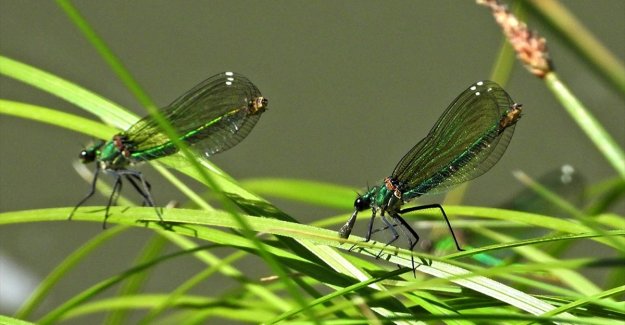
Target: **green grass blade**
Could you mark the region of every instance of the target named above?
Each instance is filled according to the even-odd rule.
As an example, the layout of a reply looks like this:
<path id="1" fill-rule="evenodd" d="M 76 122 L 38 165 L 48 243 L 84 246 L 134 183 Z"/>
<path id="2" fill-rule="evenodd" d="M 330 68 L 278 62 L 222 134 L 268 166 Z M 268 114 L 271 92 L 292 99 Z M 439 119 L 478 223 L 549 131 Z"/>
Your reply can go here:
<path id="1" fill-rule="evenodd" d="M 123 65 L 119 59 L 69 1 L 63 0 L 57 0 L 58 4 L 66 13 L 69 17 L 113 69 L 132 92 L 148 110 L 153 117 L 164 132 L 179 149 L 181 154 L 190 162 L 192 167 L 196 170 L 206 184 L 218 194 L 218 197 L 222 203 L 240 223 L 243 232 L 251 241 L 257 245 L 262 258 L 267 259 L 267 263 L 274 271 L 280 275 L 281 281 L 284 281 L 291 295 L 300 305 L 304 306 L 305 302 L 301 297 L 294 283 L 286 276 L 286 272 L 281 265 L 272 259 L 271 255 L 265 252 L 265 248 L 261 241 L 256 238 L 250 228 L 245 222 L 245 218 L 241 217 L 233 205 L 226 196 L 221 193 L 221 189 L 218 184 L 201 166 L 196 157 L 188 148 L 188 146 L 181 140 L 177 132 L 159 111 L 152 101 L 142 89 Z"/>
<path id="2" fill-rule="evenodd" d="M 150 240 L 145 246 L 142 252 L 136 258 L 132 265 L 138 265 L 146 263 L 157 258 L 157 256 L 161 254 L 167 242 L 165 238 L 161 236 L 155 235 Z M 149 275 L 148 271 L 139 273 L 132 277 L 122 284 L 117 293 L 118 297 L 130 296 L 139 294 L 142 288 L 146 282 Z M 103 324 L 111 324 L 111 325 L 128 323 L 129 316 L 126 308 L 113 311 L 113 312 L 108 315 Z"/>
<path id="3" fill-rule="evenodd" d="M 116 236 L 129 229 L 123 226 L 117 226 L 100 233 L 81 246 L 68 256 L 52 270 L 38 286 L 31 295 L 15 314 L 16 318 L 29 318 L 34 310 L 38 307 L 60 280 L 64 277 L 79 263 L 88 256 L 91 252 Z"/>
<path id="4" fill-rule="evenodd" d="M 65 317 L 66 314 L 77 306 L 94 297 L 102 292 L 126 279 L 131 276 L 144 271 L 152 267 L 169 259 L 192 253 L 194 251 L 182 251 L 166 255 L 146 263 L 136 266 L 121 274 L 104 280 L 85 290 L 81 293 L 68 300 L 63 304 L 47 314 L 38 321 L 38 324 L 52 324 Z"/>
<path id="5" fill-rule="evenodd" d="M 249 305 L 238 301 L 221 301 L 211 298 L 187 295 L 179 298 L 176 303 L 177 311 L 172 311 L 172 314 L 159 320 L 161 324 L 189 324 L 191 318 L 197 317 L 202 318 L 197 315 L 202 313 L 202 317 L 216 316 L 237 321 L 257 323 L 264 319 L 269 319 L 275 316 L 273 313 L 269 313 L 263 306 L 258 307 Z M 150 294 L 143 294 L 105 299 L 83 304 L 67 313 L 62 320 L 70 320 L 92 314 L 114 310 L 150 310 L 153 306 L 157 306 L 167 299 L 168 295 Z"/>
<path id="6" fill-rule="evenodd" d="M 437 261 L 433 261 L 432 265 L 419 265 L 417 271 L 426 273 L 442 279 L 448 279 L 457 284 L 477 291 L 510 305 L 534 314 L 541 314 L 554 308 L 554 307 L 524 293 L 482 276 L 472 277 L 471 273 L 466 270 L 450 264 Z M 267 218 L 261 218 L 246 216 L 247 221 L 255 231 L 290 237 L 296 237 L 300 240 L 309 240 L 319 245 L 339 246 L 344 240 L 337 238 L 335 231 L 316 228 L 310 226 Z M 162 214 L 170 220 L 187 224 L 201 224 L 235 228 L 240 225 L 227 213 L 219 211 L 203 211 L 179 209 L 165 209 Z M 13 212 L 0 214 L 0 224 L 11 223 L 31 222 L 43 219 L 52 220 L 61 220 L 69 211 L 68 207 L 58 209 L 51 209 Z M 123 208 L 112 207 L 109 222 L 133 224 L 133 220 L 137 218 L 143 220 L 157 220 L 151 208 Z M 216 242 L 219 241 L 239 247 L 255 247 L 232 235 L 223 234 L 207 228 L 198 228 L 196 232 L 188 231 L 181 227 L 180 232 L 186 232 L 191 236 Z M 388 257 L 389 262 L 411 268 L 411 253 L 399 248 L 400 255 Z M 80 220 L 99 221 L 99 217 L 85 211 L 90 208 L 81 208 L 76 212 L 75 219 Z M 270 252 L 278 253 L 294 261 L 302 259 L 298 256 L 271 248 Z M 134 218 L 124 217 L 124 214 L 134 216 Z M 383 245 L 375 244 L 378 250 Z M 150 223 L 149 227 L 159 227 Z M 357 237 L 353 240 L 363 240 Z"/>
<path id="7" fill-rule="evenodd" d="M 556 97 L 572 118 L 598 149 L 599 151 L 621 177 L 625 179 L 625 154 L 623 150 L 583 104 L 577 98 L 559 78 L 556 73 L 548 73 L 544 79 L 548 88 L 553 92 Z"/>
<path id="8" fill-rule="evenodd" d="M 34 105 L 18 102 L 0 99 L 0 114 L 4 114 L 49 124 L 65 128 L 74 131 L 93 136 L 99 139 L 103 139 L 110 138 L 119 131 L 115 129 L 94 121 L 71 114 L 66 113 L 56 110 Z"/>
<path id="9" fill-rule="evenodd" d="M 547 22 L 547 26 L 551 28 L 556 32 L 556 36 L 572 47 L 579 56 L 602 77 L 609 81 L 621 96 L 625 96 L 625 65 L 612 53 L 565 7 L 559 1 L 551 0 L 528 0 L 525 1 L 534 12 L 541 18 Z"/>
<path id="10" fill-rule="evenodd" d="M 333 184 L 306 180 L 294 179 L 272 178 L 259 178 L 257 179 L 248 179 L 240 182 L 243 187 L 259 195 L 263 195 L 281 198 L 315 205 L 349 210 L 353 208 L 353 201 L 357 193 L 351 188 Z"/>
<path id="11" fill-rule="evenodd" d="M 31 66 L 0 55 L 0 73 L 8 77 L 15 79 L 59 97 L 97 116 L 106 123 L 121 129 L 125 129 L 138 119 L 135 115 L 131 114 L 120 106 L 75 84 L 56 76 Z"/>
<path id="12" fill-rule="evenodd" d="M 595 230 L 579 223 L 574 220 L 565 219 L 556 217 L 551 217 L 533 213 L 492 208 L 465 206 L 445 206 L 446 213 L 453 215 L 461 215 L 469 217 L 476 217 L 510 221 L 556 231 L 572 234 L 594 232 Z M 595 238 L 593 240 L 615 248 L 621 247 L 619 245 L 614 245 L 610 240 L 616 240 L 623 241 L 623 238 L 617 237 L 610 237 L 610 239 L 602 238 Z M 414 215 L 418 216 L 420 213 Z"/>
<path id="13" fill-rule="evenodd" d="M 70 1 L 64 0 L 57 0 L 57 3 L 70 19 L 78 28 L 89 42 L 95 47 L 98 52 L 120 78 L 124 84 L 139 100 L 143 106 L 156 110 L 156 107 L 153 102 L 128 71 L 123 65 L 121 61 L 110 49 L 103 40 L 80 14 L 76 8 L 72 5 Z"/>
<path id="14" fill-rule="evenodd" d="M 0 324 L 5 325 L 33 325 L 36 323 L 33 323 L 18 319 L 9 317 L 8 316 L 0 315 Z"/>
<path id="15" fill-rule="evenodd" d="M 219 264 L 216 264 L 196 274 L 170 293 L 164 301 L 150 309 L 149 313 L 137 324 L 150 324 L 154 323 L 157 317 L 170 308 L 187 292 L 218 271 L 221 266 L 226 264 L 230 264 L 246 255 L 244 252 L 237 252 L 221 260 Z"/>
<path id="16" fill-rule="evenodd" d="M 454 259 L 498 250 L 546 243 L 551 242 L 570 240 L 602 237 L 611 236 L 625 236 L 625 230 L 614 230 L 612 231 L 572 234 L 548 236 L 523 240 L 515 240 L 511 237 L 504 243 L 485 246 L 474 248 L 468 251 L 464 251 L 450 254 L 446 256 L 447 258 Z M 476 232 L 482 232 L 495 233 L 491 230 L 480 227 L 472 227 L 472 230 L 476 230 Z"/>
<path id="17" fill-rule="evenodd" d="M 409 270 L 404 269 L 386 273 L 385 275 L 378 277 L 374 277 L 362 282 L 359 282 L 350 286 L 335 291 L 327 295 L 309 302 L 304 308 L 309 309 L 322 304 L 347 293 L 353 291 L 363 288 L 367 287 L 372 284 L 394 276 L 400 274 L 405 273 Z M 299 307 L 288 311 L 282 314 L 268 322 L 270 324 L 278 323 L 303 311 Z"/>
<path id="18" fill-rule="evenodd" d="M 138 118 L 129 114 L 119 107 L 80 87 L 45 72 L 0 56 L 0 72 L 6 75 L 43 89 L 72 102 L 89 111 L 99 116 L 104 120 L 122 129 L 126 128 Z M 239 200 L 238 204 L 245 202 L 259 202 L 268 205 L 264 200 L 238 186 L 232 178 L 206 160 L 199 161 L 203 168 L 209 169 L 218 175 L 216 180 L 219 188 L 229 193 L 235 193 Z M 318 256 L 323 255 L 334 268 L 341 272 L 355 272 L 354 276 L 367 277 L 349 265 L 347 261 L 336 252 L 326 247 L 310 246 L 306 243 L 299 243 Z M 197 169 L 186 167 L 180 170 L 203 183 L 207 184 L 205 176 Z M 278 213 L 272 216 L 293 220 L 285 214 Z M 163 159 L 164 164 L 168 164 L 167 159 Z"/>
<path id="19" fill-rule="evenodd" d="M 598 300 L 625 292 L 625 285 L 617 287 L 585 297 L 559 307 L 543 314 L 542 316 L 552 316 L 557 315 L 563 312 L 570 311 L 576 308 L 578 308 L 594 301 Z"/>
<path id="20" fill-rule="evenodd" d="M 554 276 L 560 279 L 560 281 L 566 284 L 573 289 L 580 293 L 587 295 L 592 295 L 602 291 L 597 286 L 580 274 L 570 269 L 554 268 L 555 269 L 548 271 Z M 544 263 L 554 263 L 559 260 L 545 253 L 541 250 L 533 247 L 524 246 L 515 248 L 516 251 L 529 260 Z M 499 233 L 485 229 L 475 229 L 480 234 L 486 236 L 500 242 L 507 242 L 516 241 L 511 237 Z"/>
<path id="21" fill-rule="evenodd" d="M 194 253 L 194 256 L 203 263 L 209 266 L 219 265 L 218 271 L 224 275 L 241 283 L 247 292 L 249 292 L 253 294 L 269 304 L 278 308 L 285 310 L 289 308 L 290 304 L 280 297 L 269 290 L 264 286 L 248 280 L 246 276 L 237 269 L 231 265 L 222 263 L 220 258 L 219 258 L 207 251 L 199 251 Z M 171 232 L 161 232 L 162 236 L 167 237 L 170 242 L 185 250 L 189 250 L 194 249 L 200 245 L 191 240 Z"/>

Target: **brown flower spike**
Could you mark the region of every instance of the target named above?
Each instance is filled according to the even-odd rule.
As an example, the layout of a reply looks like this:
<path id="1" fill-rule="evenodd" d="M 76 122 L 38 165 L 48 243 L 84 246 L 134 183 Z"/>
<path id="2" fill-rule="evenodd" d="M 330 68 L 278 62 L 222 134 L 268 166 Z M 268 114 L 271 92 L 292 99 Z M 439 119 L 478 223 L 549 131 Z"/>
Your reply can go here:
<path id="1" fill-rule="evenodd" d="M 533 31 L 528 29 L 527 25 L 519 20 L 508 10 L 507 6 L 496 0 L 476 0 L 477 3 L 488 7 L 492 10 L 493 15 L 497 22 L 502 28 L 505 35 L 516 52 L 518 57 L 529 71 L 537 77 L 542 78 L 549 72 L 553 71 L 553 66 L 550 59 L 545 39 Z"/>

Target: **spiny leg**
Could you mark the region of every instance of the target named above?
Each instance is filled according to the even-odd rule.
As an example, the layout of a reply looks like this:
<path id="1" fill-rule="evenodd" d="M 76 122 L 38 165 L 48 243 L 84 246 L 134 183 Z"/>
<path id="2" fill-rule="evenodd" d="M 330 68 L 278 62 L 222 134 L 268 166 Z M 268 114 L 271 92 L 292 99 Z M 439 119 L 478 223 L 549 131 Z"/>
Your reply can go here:
<path id="1" fill-rule="evenodd" d="M 93 179 L 91 185 L 90 190 L 86 196 L 82 199 L 78 203 L 73 209 L 69 215 L 68 220 L 71 220 L 73 215 L 77 209 L 96 193 L 96 186 L 98 178 L 100 172 L 100 168 L 99 164 L 96 164 L 96 170 L 95 170 Z"/>
<path id="2" fill-rule="evenodd" d="M 372 209 L 372 215 L 369 221 L 366 235 L 365 240 L 365 242 L 367 242 L 371 239 L 373 226 L 375 217 L 376 217 L 376 210 L 374 209 Z"/>
<path id="3" fill-rule="evenodd" d="M 116 203 L 122 188 L 122 182 L 121 175 L 115 172 L 114 171 L 115 181 L 112 190 L 112 192 L 107 203 L 107 205 L 105 211 L 105 215 L 103 223 L 103 229 L 106 229 L 106 225 L 109 214 L 110 207 Z"/>
<path id="4" fill-rule="evenodd" d="M 385 226 L 380 228 L 374 229 L 372 231 L 372 235 L 378 232 L 381 232 L 385 230 L 389 229 L 389 226 L 385 225 Z M 397 227 L 400 225 L 396 224 L 392 224 L 392 227 Z"/>
<path id="5" fill-rule="evenodd" d="M 372 234 L 372 230 L 374 222 L 374 220 L 376 216 L 376 210 L 374 209 L 372 209 L 372 215 L 370 219 L 368 225 L 368 229 L 365 238 L 364 242 L 369 242 L 371 238 Z M 358 244 L 353 244 L 348 251 L 350 251 L 356 247 L 357 245 Z M 362 251 L 362 250 L 363 249 L 359 250 Z"/>
<path id="6" fill-rule="evenodd" d="M 443 208 L 440 204 L 431 204 L 427 205 L 412 207 L 402 210 L 398 213 L 404 214 L 409 212 L 422 210 L 434 208 L 438 208 L 441 212 L 444 217 L 445 220 L 451 233 L 458 251 L 465 251 L 460 246 L 456 236 L 453 230 L 449 220 Z"/>
<path id="7" fill-rule="evenodd" d="M 403 227 L 402 228 L 402 229 L 406 229 L 414 239 L 414 241 L 413 241 L 408 234 L 407 238 L 408 236 L 409 245 L 409 249 L 411 252 L 411 260 L 413 272 L 413 274 L 416 278 L 416 269 L 414 259 L 414 255 L 413 257 L 412 252 L 414 248 L 420 239 L 416 231 L 411 227 L 408 224 L 399 214 L 400 213 L 393 213 L 392 217 L 396 220 L 398 220 Z"/>
<path id="8" fill-rule="evenodd" d="M 138 172 L 134 173 L 129 174 L 137 180 L 138 180 L 144 184 L 145 189 L 143 190 L 145 191 L 139 190 L 136 186 L 138 192 L 143 196 L 144 192 L 145 192 L 146 196 L 144 196 L 144 203 L 143 201 L 144 206 L 155 206 L 154 201 L 151 195 L 151 184 L 144 178 L 142 173 Z M 152 204 L 149 204 L 151 200 Z"/>
<path id="9" fill-rule="evenodd" d="M 136 181 L 138 180 L 135 175 L 130 174 L 126 174 L 124 175 L 126 178 L 140 195 L 143 199 L 142 205 L 145 206 L 151 206 L 150 201 L 148 196 L 150 195 L 148 191 L 147 194 L 139 185 Z"/>
<path id="10" fill-rule="evenodd" d="M 154 207 L 156 213 L 160 220 L 158 224 L 162 226 L 166 230 L 172 230 L 172 224 L 165 222 L 159 209 L 155 204 L 151 192 L 151 185 L 145 178 L 141 172 L 130 170 L 125 170 L 123 174 L 126 175 L 125 176 L 140 195 L 142 196 L 144 205 L 150 206 Z M 137 181 L 141 182 L 141 186 L 137 185 Z"/>
<path id="11" fill-rule="evenodd" d="M 393 237 L 391 240 L 387 242 L 381 250 L 376 257 L 376 259 L 379 258 L 384 251 L 385 248 L 394 242 L 400 237 L 394 226 L 387 219 L 384 215 L 384 213 L 382 213 L 380 217 L 386 226 L 385 228 L 389 229 L 392 231 Z"/>

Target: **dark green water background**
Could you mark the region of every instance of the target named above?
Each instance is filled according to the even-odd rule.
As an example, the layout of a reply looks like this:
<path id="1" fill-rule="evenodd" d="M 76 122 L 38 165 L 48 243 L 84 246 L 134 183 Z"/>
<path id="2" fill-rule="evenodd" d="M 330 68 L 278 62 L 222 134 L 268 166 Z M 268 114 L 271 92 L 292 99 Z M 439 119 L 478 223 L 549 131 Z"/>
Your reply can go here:
<path id="1" fill-rule="evenodd" d="M 467 1 L 77 1 L 76 6 L 159 106 L 165 105 L 206 77 L 229 69 L 248 76 L 270 100 L 269 109 L 246 140 L 231 150 L 214 157 L 213 161 L 237 179 L 260 177 L 306 178 L 361 188 L 388 175 L 402 155 L 426 133 L 453 98 L 473 82 L 489 77 L 502 36 L 488 11 Z M 506 154 L 490 172 L 472 183 L 466 199 L 467 204 L 496 206 L 521 188 L 510 172 L 520 169 L 536 177 L 564 163 L 572 164 L 590 180 L 603 179 L 616 174 L 539 80 L 517 65 L 506 89 L 516 101 L 524 104 L 524 113 Z M 73 81 L 143 116 L 146 112 L 53 1 L 0 1 L 0 53 Z M 26 120 L 2 116 L 0 120 L 0 211 L 73 206 L 86 192 L 89 186 L 77 176 L 71 165 L 82 146 L 92 141 L 87 136 Z M 76 247 L 101 231 L 99 223 L 57 222 L 0 227 L 0 253 L 38 277 L 43 276 Z M 614 137 L 625 148 L 625 106 L 623 100 L 542 25 L 530 17 L 529 23 L 549 39 L 549 46 L 560 75 Z M 126 268 L 152 233 L 136 229 L 82 263 L 51 297 L 50 307 L 100 279 Z M 564 2 L 622 62 L 625 58 L 625 2 L 619 1 L 568 1 Z M 68 103 L 8 78 L 0 78 L 0 97 L 40 105 L 86 116 L 84 112 Z M 165 265 L 148 284 L 152 291 L 166 290 L 204 267 L 196 263 Z M 158 202 L 184 198 L 146 166 Z M 278 201 L 276 203 L 304 222 L 335 214 Z M 0 312 L 11 312 L 12 307 L 1 303 Z M 218 290 L 216 283 L 198 290 Z M 89 204 L 104 204 L 101 196 Z"/>

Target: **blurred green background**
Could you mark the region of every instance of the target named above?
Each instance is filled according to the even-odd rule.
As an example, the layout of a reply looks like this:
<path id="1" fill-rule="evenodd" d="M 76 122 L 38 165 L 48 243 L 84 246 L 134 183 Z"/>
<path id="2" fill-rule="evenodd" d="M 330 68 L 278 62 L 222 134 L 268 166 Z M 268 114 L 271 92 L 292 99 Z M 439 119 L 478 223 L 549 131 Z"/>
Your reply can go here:
<path id="1" fill-rule="evenodd" d="M 424 136 L 449 103 L 472 82 L 489 77 L 502 37 L 489 11 L 471 1 L 76 1 L 75 5 L 159 106 L 164 106 L 202 80 L 221 71 L 233 70 L 249 77 L 269 100 L 269 108 L 246 140 L 227 152 L 216 156 L 211 160 L 237 179 L 264 177 L 304 178 L 362 188 L 387 176 L 404 153 Z M 591 182 L 616 175 L 542 83 L 517 65 L 506 87 L 512 98 L 524 105 L 524 115 L 504 157 L 488 174 L 472 182 L 465 201 L 469 205 L 497 206 L 523 187 L 510 174 L 519 168 L 535 178 L 565 163 L 571 164 Z M 48 71 L 93 91 L 143 116 L 146 112 L 53 1 L 0 1 L 0 54 Z M 12 117 L 0 117 L 0 211 L 73 206 L 86 194 L 88 186 L 71 167 L 81 148 L 94 139 L 62 129 Z M 0 227 L 0 268 L 0 312 L 11 312 L 33 285 L 76 247 L 102 230 L 98 223 L 62 222 Z M 546 37 L 558 73 L 621 145 L 625 148 L 625 102 L 540 23 L 530 16 L 527 23 Z M 625 1 L 596 1 L 563 2 L 622 62 L 625 58 Z M 125 269 L 151 232 L 136 229 L 77 269 L 71 284 L 81 289 L 106 275 Z M 0 77 L 0 92 L 3 99 L 26 102 L 86 116 L 81 110 L 68 103 L 13 80 Z M 157 203 L 184 198 L 147 166 L 143 168 L 152 184 Z M 332 215 L 328 212 L 276 201 L 277 205 L 304 223 Z M 163 270 L 171 284 L 186 276 L 179 265 L 168 265 Z M 76 292 L 67 281 L 50 298 L 63 300 Z M 21 279 L 12 278 L 8 264 L 20 266 Z M 192 274 L 203 266 L 195 263 L 183 268 Z M 104 204 L 100 196 L 87 204 Z M 158 281 L 150 283 L 155 289 L 166 285 Z M 16 283 L 19 293 L 6 292 Z"/>

